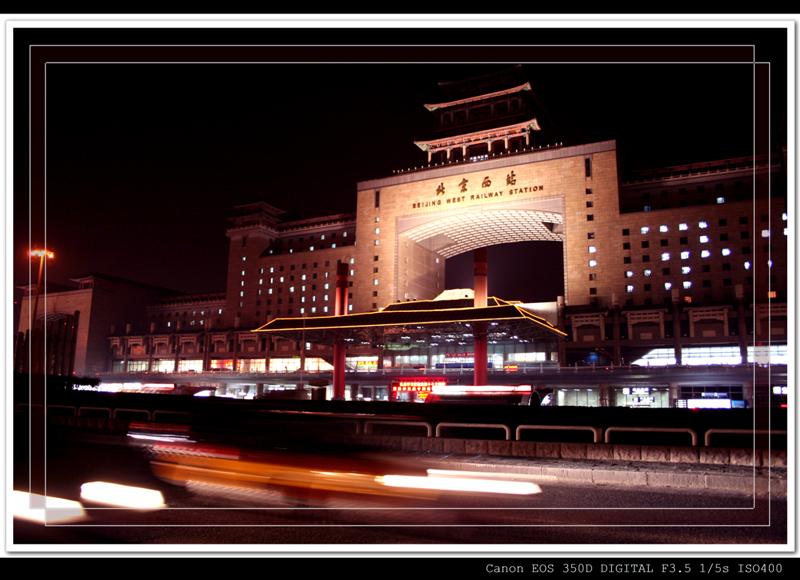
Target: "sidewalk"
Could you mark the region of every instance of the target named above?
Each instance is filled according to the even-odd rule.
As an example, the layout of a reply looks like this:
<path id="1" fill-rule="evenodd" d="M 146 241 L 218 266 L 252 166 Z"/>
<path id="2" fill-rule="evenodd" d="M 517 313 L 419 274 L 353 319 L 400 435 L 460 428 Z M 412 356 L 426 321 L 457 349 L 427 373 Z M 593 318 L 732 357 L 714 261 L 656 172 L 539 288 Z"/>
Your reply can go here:
<path id="1" fill-rule="evenodd" d="M 511 474 L 535 481 L 561 481 L 577 484 L 619 487 L 640 487 L 657 489 L 674 488 L 689 490 L 785 498 L 787 494 L 787 470 L 783 468 L 758 468 L 742 466 L 683 464 L 664 464 L 648 462 L 635 462 L 545 459 L 539 458 L 523 459 L 481 455 L 472 456 L 460 455 L 428 455 L 408 454 L 426 465 L 435 469 Z"/>

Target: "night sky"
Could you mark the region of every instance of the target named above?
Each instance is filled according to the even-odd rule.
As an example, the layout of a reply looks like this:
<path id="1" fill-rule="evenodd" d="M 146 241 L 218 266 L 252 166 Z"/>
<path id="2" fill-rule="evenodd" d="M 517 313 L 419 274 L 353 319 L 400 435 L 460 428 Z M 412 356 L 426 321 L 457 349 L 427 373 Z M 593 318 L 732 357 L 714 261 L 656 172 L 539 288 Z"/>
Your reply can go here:
<path id="1" fill-rule="evenodd" d="M 248 64 L 49 64 L 47 70 L 47 243 L 59 256 L 49 267 L 49 280 L 62 281 L 92 272 L 106 273 L 188 292 L 223 292 L 227 260 L 226 216 L 233 205 L 263 200 L 288 211 L 292 218 L 355 211 L 356 181 L 391 175 L 391 170 L 422 164 L 426 158 L 412 141 L 427 134 L 432 118 L 422 105 L 435 95 L 437 82 L 482 74 L 499 67 L 470 65 Z M 525 71 L 546 111 L 542 121 L 554 139 L 571 144 L 617 138 L 621 174 L 639 168 L 752 154 L 752 65 L 661 64 L 527 65 Z M 512 267 L 507 250 L 491 252 L 491 293 L 526 300 L 552 299 L 562 291 L 561 251 L 557 243 L 523 243 L 513 259 L 539 260 L 553 275 L 532 281 Z M 448 262 L 448 287 L 470 285 L 468 255 Z M 16 228 L 15 247 L 27 248 L 27 230 Z M 27 275 L 25 259 L 17 256 L 16 277 L 24 282 Z"/>

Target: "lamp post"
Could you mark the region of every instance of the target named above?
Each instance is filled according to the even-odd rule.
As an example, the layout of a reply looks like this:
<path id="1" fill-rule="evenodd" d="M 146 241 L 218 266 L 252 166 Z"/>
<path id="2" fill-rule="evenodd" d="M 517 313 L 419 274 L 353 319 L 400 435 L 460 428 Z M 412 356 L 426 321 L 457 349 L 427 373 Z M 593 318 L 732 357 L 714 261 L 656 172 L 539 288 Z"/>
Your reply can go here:
<path id="1" fill-rule="evenodd" d="M 31 249 L 29 252 L 29 257 L 34 258 L 39 258 L 39 265 L 37 289 L 31 320 L 31 329 L 35 323 L 38 307 L 39 299 L 42 292 L 43 280 L 45 261 L 54 259 L 54 252 L 43 248 L 41 249 Z"/>

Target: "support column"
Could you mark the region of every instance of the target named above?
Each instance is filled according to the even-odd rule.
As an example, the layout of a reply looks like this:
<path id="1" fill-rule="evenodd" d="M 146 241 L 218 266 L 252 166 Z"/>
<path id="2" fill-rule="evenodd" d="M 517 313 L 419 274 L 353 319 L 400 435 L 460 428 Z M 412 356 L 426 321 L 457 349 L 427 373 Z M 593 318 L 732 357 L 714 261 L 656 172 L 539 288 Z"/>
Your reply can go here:
<path id="1" fill-rule="evenodd" d="M 615 303 L 612 310 L 612 325 L 613 354 L 612 356 L 613 364 L 617 365 L 621 365 L 621 341 L 620 318 L 620 313 L 618 304 Z M 616 303 L 616 295 L 614 295 L 614 300 Z"/>
<path id="2" fill-rule="evenodd" d="M 748 408 L 754 408 L 754 402 L 753 397 L 754 393 L 753 384 L 752 382 L 743 382 L 742 385 L 743 398 Z M 764 402 L 760 403 L 763 405 L 766 404 L 768 405 L 769 398 L 766 403 Z M 771 396 L 771 393 L 767 392 L 768 397 Z"/>
<path id="3" fill-rule="evenodd" d="M 558 327 L 563 330 L 566 330 L 566 322 L 564 310 L 565 308 L 565 301 L 563 296 L 557 296 L 557 313 Z M 558 363 L 560 367 L 566 365 L 566 346 L 565 337 L 558 335 L 557 341 L 558 351 Z"/>
<path id="4" fill-rule="evenodd" d="M 741 360 L 742 364 L 748 364 L 748 356 L 747 345 L 748 347 L 744 304 L 744 292 L 742 284 L 735 285 L 735 291 L 737 314 L 738 338 Z"/>
<path id="5" fill-rule="evenodd" d="M 608 407 L 613 406 L 613 402 L 611 398 L 613 391 L 608 384 L 599 384 L 599 407 Z"/>
<path id="6" fill-rule="evenodd" d="M 679 383 L 669 383 L 669 406 L 672 408 L 676 407 L 676 403 L 680 398 L 680 387 Z"/>
<path id="7" fill-rule="evenodd" d="M 344 400 L 345 396 L 345 378 L 346 350 L 344 338 L 341 334 L 334 340 L 333 353 L 333 400 Z M 348 298 L 348 264 L 340 261 L 337 264 L 334 316 L 343 316 L 347 314 Z"/>
<path id="8" fill-rule="evenodd" d="M 677 365 L 682 365 L 682 352 L 681 329 L 680 319 L 679 298 L 679 292 L 673 289 L 672 296 L 673 331 L 673 340 L 676 364 Z"/>
<path id="9" fill-rule="evenodd" d="M 488 381 L 488 371 L 487 367 L 488 351 L 487 322 L 475 322 L 473 326 L 474 348 L 474 385 L 486 385 Z M 474 308 L 485 308 L 488 304 L 488 252 L 486 248 L 475 249 L 473 256 L 474 262 Z"/>

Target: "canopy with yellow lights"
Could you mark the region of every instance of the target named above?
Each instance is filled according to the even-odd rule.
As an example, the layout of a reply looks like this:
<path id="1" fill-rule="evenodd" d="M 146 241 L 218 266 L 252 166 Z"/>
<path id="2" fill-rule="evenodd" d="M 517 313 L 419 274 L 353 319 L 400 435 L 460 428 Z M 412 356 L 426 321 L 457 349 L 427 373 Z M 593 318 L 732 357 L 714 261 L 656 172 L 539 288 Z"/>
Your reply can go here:
<path id="1" fill-rule="evenodd" d="M 522 303 L 505 301 L 491 296 L 486 307 L 473 307 L 473 299 L 445 300 L 426 300 L 394 303 L 376 312 L 350 314 L 339 316 L 327 316 L 284 318 L 277 318 L 255 330 L 293 339 L 321 343 L 331 343 L 337 339 L 389 348 L 409 348 L 427 346 L 443 346 L 449 343 L 473 342 L 472 328 L 475 323 L 486 323 L 489 342 L 525 342 L 553 340 L 566 334 L 544 318 L 526 309 Z"/>

